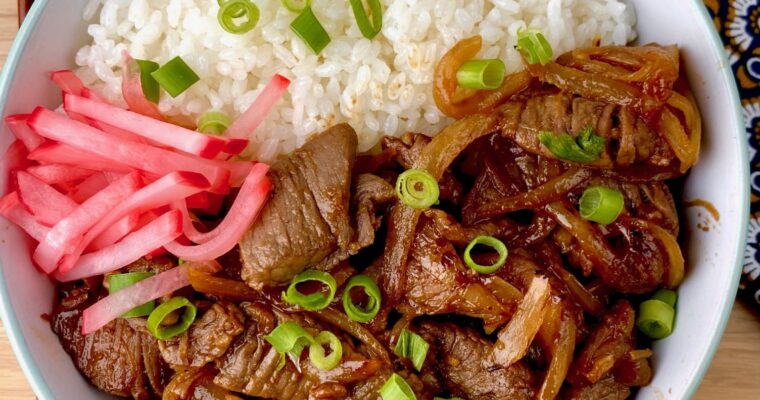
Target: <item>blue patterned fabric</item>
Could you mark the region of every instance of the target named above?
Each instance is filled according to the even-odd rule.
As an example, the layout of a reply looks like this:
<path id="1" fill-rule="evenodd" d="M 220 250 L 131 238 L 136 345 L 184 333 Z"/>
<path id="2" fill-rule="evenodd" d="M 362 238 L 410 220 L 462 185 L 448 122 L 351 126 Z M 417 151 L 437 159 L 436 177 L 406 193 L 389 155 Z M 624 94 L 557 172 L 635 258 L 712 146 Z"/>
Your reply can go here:
<path id="1" fill-rule="evenodd" d="M 722 37 L 728 57 L 735 75 L 741 98 L 750 153 L 749 157 L 751 165 L 751 211 L 747 245 L 745 250 L 743 278 L 740 287 L 740 295 L 760 307 L 760 155 L 758 151 L 760 147 L 760 0 L 704 0 L 713 18 L 715 25 Z"/>

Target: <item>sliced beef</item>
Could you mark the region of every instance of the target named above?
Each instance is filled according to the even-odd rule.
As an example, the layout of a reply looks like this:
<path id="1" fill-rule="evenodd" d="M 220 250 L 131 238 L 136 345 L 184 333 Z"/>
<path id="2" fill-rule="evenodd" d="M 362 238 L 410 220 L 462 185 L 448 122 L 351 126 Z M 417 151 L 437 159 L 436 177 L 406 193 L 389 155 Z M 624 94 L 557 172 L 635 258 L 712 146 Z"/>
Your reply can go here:
<path id="1" fill-rule="evenodd" d="M 172 366 L 195 367 L 200 367 L 222 356 L 227 350 L 235 338 L 244 331 L 244 316 L 237 306 L 230 303 L 220 302 L 214 304 L 199 318 L 193 324 L 185 333 L 176 337 L 159 343 L 161 354 L 164 360 Z"/>
<path id="2" fill-rule="evenodd" d="M 92 334 L 85 336 L 81 334 L 82 311 L 78 309 L 60 311 L 54 315 L 51 322 L 53 330 L 58 336 L 64 349 L 71 357 L 76 367 L 98 388 L 113 395 L 143 399 L 149 399 L 162 393 L 168 371 L 160 356 L 157 340 L 141 327 L 125 319 L 117 319 Z"/>
<path id="3" fill-rule="evenodd" d="M 624 400 L 628 398 L 630 394 L 629 387 L 616 382 L 613 378 L 607 378 L 592 385 L 579 388 L 571 387 L 563 392 L 561 398 L 568 400 Z"/>
<path id="4" fill-rule="evenodd" d="M 297 274 L 311 266 L 328 264 L 336 260 L 325 260 L 332 252 L 349 247 L 352 236 L 349 214 L 351 175 L 357 144 L 356 134 L 350 126 L 341 123 L 317 135 L 287 158 L 276 162 L 272 167 L 270 175 L 273 185 L 273 194 L 257 221 L 241 240 L 242 278 L 251 286 L 259 289 L 266 286 L 275 286 L 287 283 Z"/>
<path id="5" fill-rule="evenodd" d="M 472 400 L 513 399 L 533 399 L 538 382 L 529 367 L 520 360 L 507 368 L 489 367 L 485 363 L 494 345 L 474 330 L 451 323 L 423 322 L 420 327 L 419 332 L 431 346 L 431 351 L 434 351 L 435 362 L 430 363 L 430 357 L 425 364 L 432 363 L 432 368 L 440 374 L 446 390 L 457 396 Z"/>
<path id="6" fill-rule="evenodd" d="M 240 398 L 227 390 L 213 383 L 215 372 L 213 368 L 207 366 L 200 368 L 189 368 L 175 373 L 165 390 L 162 400 L 240 400 Z"/>
<path id="7" fill-rule="evenodd" d="M 532 153 L 552 158 L 557 157 L 540 143 L 538 135 L 543 131 L 552 132 L 556 134 L 568 133 L 576 137 L 584 128 L 591 127 L 595 134 L 606 139 L 607 145 L 599 159 L 589 165 L 608 169 L 618 166 L 628 166 L 638 161 L 655 166 L 668 166 L 675 160 L 675 155 L 663 137 L 650 129 L 646 123 L 628 108 L 581 98 L 564 93 L 558 94 L 538 94 L 523 101 L 510 101 L 501 106 L 498 111 L 502 117 L 501 122 L 501 131 L 504 136 L 513 140 L 524 149 Z"/>

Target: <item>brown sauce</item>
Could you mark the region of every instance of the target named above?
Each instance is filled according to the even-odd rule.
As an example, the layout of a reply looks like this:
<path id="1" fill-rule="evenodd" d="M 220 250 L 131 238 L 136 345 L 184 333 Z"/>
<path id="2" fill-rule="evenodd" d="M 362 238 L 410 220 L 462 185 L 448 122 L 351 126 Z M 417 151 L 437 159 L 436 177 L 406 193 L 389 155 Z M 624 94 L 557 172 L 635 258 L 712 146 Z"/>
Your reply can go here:
<path id="1" fill-rule="evenodd" d="M 710 202 L 702 199 L 696 199 L 689 201 L 685 202 L 685 207 L 701 207 L 703 208 L 712 215 L 713 218 L 717 223 L 720 219 L 720 214 L 716 207 Z"/>

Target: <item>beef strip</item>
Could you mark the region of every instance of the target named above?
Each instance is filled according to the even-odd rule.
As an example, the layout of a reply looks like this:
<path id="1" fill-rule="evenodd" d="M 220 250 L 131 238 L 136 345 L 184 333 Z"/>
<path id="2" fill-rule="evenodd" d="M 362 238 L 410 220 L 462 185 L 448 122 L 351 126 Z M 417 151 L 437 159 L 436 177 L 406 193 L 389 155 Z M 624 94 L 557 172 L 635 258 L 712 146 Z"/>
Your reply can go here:
<path id="1" fill-rule="evenodd" d="M 345 124 L 339 124 L 317 135 L 288 157 L 273 164 L 270 175 L 273 185 L 273 195 L 255 223 L 243 238 L 240 244 L 243 267 L 241 277 L 251 286 L 258 289 L 285 284 L 302 271 L 311 266 L 331 267 L 336 260 L 325 258 L 335 251 L 349 247 L 352 234 L 349 218 L 349 208 L 351 173 L 355 157 L 357 138 L 353 129 Z"/>
<path id="2" fill-rule="evenodd" d="M 225 302 L 214 303 L 200 318 L 198 318 L 188 330 L 181 335 L 165 341 L 160 341 L 159 345 L 163 359 L 172 366 L 195 367 L 200 367 L 222 356 L 227 350 L 235 338 L 244 331 L 244 316 L 236 305 Z"/>
<path id="3" fill-rule="evenodd" d="M 445 387 L 451 394 L 471 400 L 514 399 L 533 399 L 538 382 L 529 367 L 520 360 L 507 368 L 488 367 L 483 361 L 488 357 L 493 345 L 474 330 L 451 323 L 425 322 L 421 323 L 419 332 L 431 346 L 431 352 L 434 352 L 435 362 L 431 363 L 429 358 L 427 363 L 441 375 Z"/>
<path id="4" fill-rule="evenodd" d="M 163 390 L 167 369 L 160 357 L 157 340 L 142 328 L 124 319 L 116 319 L 92 334 L 85 336 L 81 334 L 82 311 L 78 309 L 62 310 L 54 315 L 51 322 L 53 330 L 58 336 L 64 349 L 71 357 L 76 367 L 98 388 L 110 394 L 138 399 L 151 399 L 156 393 L 160 396 Z"/>
<path id="5" fill-rule="evenodd" d="M 523 101 L 515 100 L 507 102 L 497 110 L 501 116 L 501 127 L 502 135 L 513 140 L 524 149 L 532 153 L 552 158 L 557 157 L 539 142 L 538 134 L 544 130 L 556 134 L 568 133 L 576 137 L 584 128 L 591 127 L 595 134 L 606 139 L 607 145 L 598 160 L 587 165 L 608 169 L 618 166 L 628 166 L 638 161 L 654 166 L 669 166 L 675 159 L 675 155 L 663 137 L 650 129 L 646 123 L 628 108 L 572 96 L 566 93 L 554 94 L 538 94 Z"/>
<path id="6" fill-rule="evenodd" d="M 561 398 L 567 400 L 624 400 L 629 397 L 630 391 L 628 387 L 617 382 L 611 378 L 606 378 L 592 385 L 579 388 L 575 387 L 570 387 L 563 391 Z"/>

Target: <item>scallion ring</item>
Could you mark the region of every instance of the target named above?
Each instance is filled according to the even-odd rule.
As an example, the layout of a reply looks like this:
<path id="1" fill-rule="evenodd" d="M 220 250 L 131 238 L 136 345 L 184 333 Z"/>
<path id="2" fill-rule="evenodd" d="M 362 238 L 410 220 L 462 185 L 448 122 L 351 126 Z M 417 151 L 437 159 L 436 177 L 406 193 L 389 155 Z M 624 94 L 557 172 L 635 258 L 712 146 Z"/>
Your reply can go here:
<path id="1" fill-rule="evenodd" d="M 406 381 L 401 376 L 394 372 L 389 379 L 384 383 L 380 390 L 380 395 L 383 400 L 416 400 L 416 396 Z"/>
<path id="2" fill-rule="evenodd" d="M 187 330 L 195 320 L 197 311 L 196 307 L 185 297 L 175 297 L 161 304 L 152 311 L 148 317 L 147 322 L 147 329 L 153 336 L 160 340 L 167 340 L 181 334 Z M 176 324 L 169 326 L 162 326 L 162 322 L 170 313 L 185 308 L 182 316 Z"/>
<path id="3" fill-rule="evenodd" d="M 624 197 L 621 192 L 610 188 L 599 186 L 593 186 L 585 189 L 579 201 L 579 208 L 581 216 L 585 219 L 605 225 L 612 223 L 617 219 L 624 207 Z"/>
<path id="4" fill-rule="evenodd" d="M 302 12 L 306 8 L 311 6 L 311 0 L 282 0 L 282 3 L 285 8 L 292 12 L 298 13 Z"/>
<path id="5" fill-rule="evenodd" d="M 158 103 L 160 96 L 160 87 L 158 83 L 150 74 L 159 69 L 159 64 L 151 61 L 135 59 L 135 60 L 139 67 L 140 71 L 140 78 L 142 91 L 145 98 L 154 103 Z"/>
<path id="6" fill-rule="evenodd" d="M 290 26 L 293 32 L 302 39 L 307 46 L 317 55 L 329 44 L 331 40 L 327 32 L 318 20 L 310 7 L 306 7 L 291 23 Z"/>
<path id="7" fill-rule="evenodd" d="M 374 38 L 382 29 L 382 7 L 379 0 L 367 0 L 372 20 L 371 23 L 367 12 L 364 7 L 363 0 L 350 0 L 350 2 L 354 16 L 360 31 L 365 38 L 370 39 Z"/>
<path id="8" fill-rule="evenodd" d="M 217 15 L 218 22 L 223 29 L 228 32 L 234 34 L 243 34 L 253 29 L 258 22 L 260 16 L 260 12 L 257 6 L 248 0 L 227 0 L 220 8 Z"/>
<path id="9" fill-rule="evenodd" d="M 417 371 L 420 371 L 426 358 L 429 347 L 429 345 L 421 336 L 406 329 L 403 329 L 394 348 L 394 352 L 397 356 L 411 360 L 413 365 Z"/>
<path id="10" fill-rule="evenodd" d="M 304 309 L 310 311 L 318 311 L 328 306 L 333 300 L 337 287 L 336 280 L 328 273 L 312 269 L 301 273 L 294 278 L 286 291 L 282 293 L 282 297 L 285 302 L 299 306 Z M 326 295 L 320 291 L 306 295 L 300 292 L 297 287 L 298 284 L 309 281 L 317 281 L 328 287 L 328 293 Z"/>
<path id="11" fill-rule="evenodd" d="M 396 191 L 399 198 L 404 204 L 416 209 L 426 209 L 438 203 L 439 195 L 439 187 L 435 178 L 428 171 L 417 169 L 410 169 L 400 174 L 396 182 Z"/>
<path id="12" fill-rule="evenodd" d="M 223 113 L 219 112 L 210 111 L 201 115 L 198 121 L 198 131 L 204 133 L 215 135 L 220 135 L 224 133 L 231 123 L 230 117 Z"/>
<path id="13" fill-rule="evenodd" d="M 464 63 L 457 72 L 456 77 L 458 86 L 469 89 L 485 89 L 489 90 L 498 89 L 502 84 L 505 78 L 506 66 L 500 59 L 485 59 L 483 60 L 471 60 Z"/>
<path id="14" fill-rule="evenodd" d="M 651 299 L 659 300 L 667 304 L 671 307 L 675 308 L 677 301 L 677 293 L 671 290 L 665 289 L 660 289 L 652 295 Z"/>
<path id="15" fill-rule="evenodd" d="M 526 29 L 522 30 L 519 30 L 517 36 L 517 48 L 523 55 L 529 64 L 534 64 L 539 63 L 544 65 L 551 61 L 553 55 L 553 51 L 551 46 L 548 42 L 543 34 L 538 29 Z"/>
<path id="16" fill-rule="evenodd" d="M 162 87 L 173 97 L 178 96 L 194 84 L 200 80 L 199 76 L 190 68 L 180 56 L 177 56 L 150 74 L 158 83 Z"/>
<path id="17" fill-rule="evenodd" d="M 472 269 L 482 274 L 489 274 L 498 270 L 506 261 L 508 255 L 508 251 L 506 245 L 498 239 L 494 237 L 481 235 L 474 238 L 465 249 L 464 254 L 464 260 L 466 265 Z M 499 257 L 495 263 L 491 265 L 480 265 L 473 260 L 471 252 L 476 245 L 484 245 L 493 248 L 498 253 Z"/>
<path id="18" fill-rule="evenodd" d="M 286 354 L 294 364 L 298 365 L 301 353 L 305 347 L 311 345 L 314 341 L 311 335 L 295 322 L 291 321 L 287 321 L 280 324 L 267 335 L 263 338 L 271 344 L 281 357 L 276 370 L 280 369 L 284 366 Z"/>
<path id="19" fill-rule="evenodd" d="M 380 309 L 382 296 L 379 288 L 375 282 L 369 277 L 364 275 L 358 275 L 351 278 L 346 285 L 342 298 L 343 307 L 346 314 L 352 320 L 362 323 L 370 322 L 378 313 Z M 368 297 L 368 301 L 366 307 L 357 306 L 353 301 L 351 297 L 351 290 L 355 287 L 361 287 Z"/>
<path id="20" fill-rule="evenodd" d="M 109 294 L 117 292 L 126 287 L 153 276 L 155 274 L 151 272 L 133 272 L 131 273 L 115 274 L 107 276 Z M 155 301 L 153 300 L 134 308 L 121 316 L 124 318 L 140 317 L 148 315 L 155 309 Z"/>
<path id="21" fill-rule="evenodd" d="M 636 323 L 637 326 L 644 334 L 653 339 L 661 339 L 670 335 L 672 331 L 675 315 L 675 309 L 668 304 L 660 300 L 654 299 L 644 301 L 640 304 L 638 317 Z"/>
<path id="22" fill-rule="evenodd" d="M 237 18 L 242 17 L 245 13 L 245 9 L 241 9 L 231 15 L 235 18 Z M 231 0 L 217 0 L 218 5 L 221 7 L 223 6 Z"/>
<path id="23" fill-rule="evenodd" d="M 322 331 L 314 338 L 314 342 L 309 346 L 309 357 L 312 364 L 317 368 L 321 370 L 331 370 L 338 366 L 342 358 L 342 344 L 338 337 L 329 331 Z M 330 349 L 330 354 L 326 356 L 324 346 L 328 345 Z"/>

